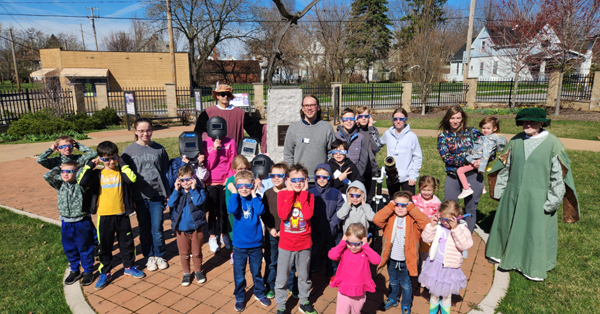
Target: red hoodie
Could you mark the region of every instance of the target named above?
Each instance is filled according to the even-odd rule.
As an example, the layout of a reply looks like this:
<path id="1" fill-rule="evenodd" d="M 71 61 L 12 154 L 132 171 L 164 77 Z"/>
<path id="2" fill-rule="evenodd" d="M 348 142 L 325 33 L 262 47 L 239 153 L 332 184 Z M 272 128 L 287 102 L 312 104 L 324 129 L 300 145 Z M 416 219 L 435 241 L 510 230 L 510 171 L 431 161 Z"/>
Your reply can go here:
<path id="1" fill-rule="evenodd" d="M 305 191 L 296 192 L 287 190 L 278 192 L 278 214 L 281 220 L 279 247 L 288 251 L 299 251 L 308 249 L 312 246 L 311 233 L 311 220 L 314 210 L 314 195 Z"/>

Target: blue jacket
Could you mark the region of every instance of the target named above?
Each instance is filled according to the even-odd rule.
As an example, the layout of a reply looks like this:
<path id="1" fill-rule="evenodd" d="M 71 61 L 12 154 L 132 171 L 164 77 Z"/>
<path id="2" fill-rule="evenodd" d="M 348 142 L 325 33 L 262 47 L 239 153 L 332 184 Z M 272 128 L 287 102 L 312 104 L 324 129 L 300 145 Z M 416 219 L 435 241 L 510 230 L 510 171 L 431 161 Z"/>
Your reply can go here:
<path id="1" fill-rule="evenodd" d="M 332 182 L 333 180 L 331 167 L 326 163 L 318 165 L 315 169 L 315 176 L 316 174 L 316 169 L 322 168 L 329 172 L 330 179 L 326 186 L 322 187 L 316 185 L 307 192 L 314 194 L 314 213 L 311 222 L 312 236 L 313 240 L 319 240 L 324 241 L 338 235 L 340 231 L 340 221 L 337 215 L 337 211 L 345 204 L 341 192 L 335 188 L 332 187 Z"/>
<path id="2" fill-rule="evenodd" d="M 168 201 L 168 205 L 172 210 L 171 214 L 172 230 L 189 231 L 197 230 L 206 224 L 206 213 L 203 205 L 206 199 L 206 193 L 204 189 L 190 189 L 188 193 L 182 190 L 178 191 L 174 189 L 172 194 Z M 190 224 L 191 221 L 193 225 Z"/>
<path id="3" fill-rule="evenodd" d="M 227 209 L 230 214 L 233 214 L 234 219 L 233 228 L 233 236 L 232 243 L 234 247 L 250 249 L 262 246 L 263 237 L 261 224 L 259 216 L 264 213 L 264 206 L 260 196 L 252 197 L 253 196 L 241 197 L 238 193 L 234 193 L 229 197 Z"/>

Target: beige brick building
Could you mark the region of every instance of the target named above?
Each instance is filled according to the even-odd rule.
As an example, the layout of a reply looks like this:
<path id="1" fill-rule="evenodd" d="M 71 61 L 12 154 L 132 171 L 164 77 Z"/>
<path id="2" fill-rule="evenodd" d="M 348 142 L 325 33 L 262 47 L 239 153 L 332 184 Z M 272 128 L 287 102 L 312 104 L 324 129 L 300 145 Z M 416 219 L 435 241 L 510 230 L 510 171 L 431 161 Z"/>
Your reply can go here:
<path id="1" fill-rule="evenodd" d="M 40 49 L 40 55 L 42 69 L 31 74 L 31 76 L 38 79 L 59 78 L 62 87 L 66 88 L 68 83 L 82 83 L 90 85 L 97 83 L 107 83 L 110 90 L 117 90 L 135 87 L 164 87 L 166 83 L 171 83 L 171 64 L 170 53 L 130 52 L 72 51 L 63 51 L 57 48 L 51 49 Z M 188 53 L 175 53 L 176 63 L 177 85 L 183 87 L 190 86 L 190 71 Z"/>

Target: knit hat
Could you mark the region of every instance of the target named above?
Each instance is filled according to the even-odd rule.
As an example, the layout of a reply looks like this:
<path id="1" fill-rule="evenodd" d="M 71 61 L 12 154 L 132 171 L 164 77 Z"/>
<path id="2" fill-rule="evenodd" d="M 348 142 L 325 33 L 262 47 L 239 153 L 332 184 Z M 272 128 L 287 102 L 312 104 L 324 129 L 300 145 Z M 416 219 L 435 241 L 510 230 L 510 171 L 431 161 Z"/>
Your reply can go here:
<path id="1" fill-rule="evenodd" d="M 529 108 L 525 108 L 519 111 L 516 116 L 516 126 L 522 126 L 524 120 L 525 121 L 543 122 L 543 127 L 550 126 L 551 119 L 546 119 L 546 113 L 545 109 L 537 107 L 531 107 Z"/>
<path id="2" fill-rule="evenodd" d="M 217 93 L 228 93 L 230 99 L 236 98 L 235 97 L 232 92 L 233 92 L 233 88 L 230 86 L 226 84 L 219 84 L 216 89 L 212 91 L 212 96 L 216 101 L 217 99 Z"/>

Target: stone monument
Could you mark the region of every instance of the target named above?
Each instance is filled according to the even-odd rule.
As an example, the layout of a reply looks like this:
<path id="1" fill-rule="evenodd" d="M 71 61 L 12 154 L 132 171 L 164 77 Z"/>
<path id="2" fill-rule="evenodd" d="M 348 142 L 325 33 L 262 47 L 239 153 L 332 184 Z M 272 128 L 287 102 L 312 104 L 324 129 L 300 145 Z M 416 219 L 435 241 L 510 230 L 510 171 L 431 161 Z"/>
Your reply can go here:
<path id="1" fill-rule="evenodd" d="M 272 87 L 268 93 L 267 118 L 267 152 L 272 161 L 276 163 L 284 161 L 284 142 L 288 126 L 294 122 L 301 121 L 300 113 L 302 101 L 302 90 L 296 86 L 290 87 Z"/>

